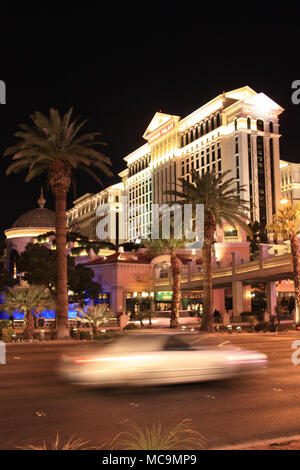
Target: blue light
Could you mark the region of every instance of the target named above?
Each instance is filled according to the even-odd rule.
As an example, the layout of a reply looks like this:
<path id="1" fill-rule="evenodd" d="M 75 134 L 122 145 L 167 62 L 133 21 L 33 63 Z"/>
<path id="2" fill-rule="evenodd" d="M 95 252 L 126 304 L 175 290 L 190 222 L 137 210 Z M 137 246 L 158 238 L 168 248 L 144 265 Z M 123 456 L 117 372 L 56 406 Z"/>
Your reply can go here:
<path id="1" fill-rule="evenodd" d="M 55 320 L 55 310 L 46 310 L 42 311 L 40 316 L 37 316 L 37 318 L 51 319 Z M 23 320 L 24 318 L 24 314 L 17 311 L 15 311 L 14 313 L 13 311 L 13 316 L 14 320 Z M 77 311 L 73 310 L 69 310 L 68 313 L 68 318 L 71 319 L 76 319 L 78 315 Z M 10 315 L 8 313 L 4 312 L 0 312 L 0 320 L 3 320 L 10 319 Z"/>

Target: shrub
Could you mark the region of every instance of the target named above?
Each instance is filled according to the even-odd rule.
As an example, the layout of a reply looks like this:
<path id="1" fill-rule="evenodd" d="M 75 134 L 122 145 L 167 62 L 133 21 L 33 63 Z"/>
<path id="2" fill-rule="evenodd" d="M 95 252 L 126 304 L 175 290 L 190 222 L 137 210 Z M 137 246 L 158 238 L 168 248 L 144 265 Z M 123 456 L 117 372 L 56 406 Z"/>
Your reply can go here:
<path id="1" fill-rule="evenodd" d="M 48 450 L 88 450 L 92 449 L 94 450 L 99 449 L 103 446 L 91 446 L 89 441 L 85 441 L 81 438 L 77 438 L 76 435 L 72 436 L 69 440 L 64 442 L 61 437 L 57 432 L 56 438 L 54 441 L 48 444 L 44 441 L 39 445 L 33 445 L 17 446 L 18 449 L 23 450 L 35 450 L 39 451 Z"/>
<path id="2" fill-rule="evenodd" d="M 246 321 L 252 324 L 253 323 L 256 321 L 257 321 L 257 317 L 253 315 L 249 315 L 245 316 L 245 321 Z"/>
<path id="3" fill-rule="evenodd" d="M 242 321 L 246 322 L 250 322 L 255 321 L 257 320 L 257 316 L 251 312 L 243 312 L 240 314 Z"/>
<path id="4" fill-rule="evenodd" d="M 91 340 L 93 337 L 91 332 L 89 331 L 80 331 L 80 340 Z"/>
<path id="5" fill-rule="evenodd" d="M 260 331 L 264 331 L 265 333 L 268 329 L 268 322 L 264 321 L 263 321 L 256 323 L 254 326 L 255 331 L 259 332 Z"/>
<path id="6" fill-rule="evenodd" d="M 249 313 L 254 316 L 258 319 L 263 318 L 263 312 L 261 311 L 256 311 L 254 310 L 250 312 Z"/>
<path id="7" fill-rule="evenodd" d="M 267 326 L 269 326 L 269 331 L 272 332 L 276 332 L 278 328 L 278 325 L 273 324 L 275 323 L 271 323 Z"/>
<path id="8" fill-rule="evenodd" d="M 133 323 L 131 324 L 126 325 L 123 330 L 126 330 L 139 329 L 139 326 Z"/>
<path id="9" fill-rule="evenodd" d="M 11 320 L 0 320 L 0 339 L 2 336 L 2 330 L 5 328 L 7 328 L 11 326 L 12 322 Z"/>
<path id="10" fill-rule="evenodd" d="M 80 333 L 78 329 L 71 328 L 70 331 L 70 337 L 73 339 L 79 339 L 80 337 Z"/>
<path id="11" fill-rule="evenodd" d="M 253 311 L 249 312 L 243 312 L 239 315 L 243 318 L 245 318 L 249 316 L 254 317 L 256 319 L 260 318 L 262 316 L 262 312 L 258 311 Z"/>
<path id="12" fill-rule="evenodd" d="M 94 335 L 94 339 L 97 340 L 102 340 L 111 339 L 115 337 L 116 335 L 114 333 L 108 332 L 104 332 L 106 333 L 99 333 L 96 335 Z"/>
<path id="13" fill-rule="evenodd" d="M 16 342 L 23 342 L 25 340 L 24 335 L 24 333 L 17 333 L 15 339 Z"/>
<path id="14" fill-rule="evenodd" d="M 9 328 L 3 328 L 2 331 L 2 340 L 5 342 L 12 342 L 12 336 L 14 333 L 14 329 L 11 327 L 7 327 Z"/>
<path id="15" fill-rule="evenodd" d="M 45 340 L 47 341 L 56 340 L 57 338 L 57 333 L 56 331 L 51 329 L 50 331 L 46 331 L 45 334 Z"/>
<path id="16" fill-rule="evenodd" d="M 190 427 L 190 419 L 185 419 L 172 428 L 167 429 L 163 429 L 160 422 L 154 423 L 151 428 L 141 428 L 137 425 L 131 423 L 131 429 L 127 432 L 120 432 L 114 439 L 111 448 L 113 448 L 128 450 L 172 450 L 176 449 L 183 450 L 185 449 L 206 448 L 206 439 L 196 430 Z"/>

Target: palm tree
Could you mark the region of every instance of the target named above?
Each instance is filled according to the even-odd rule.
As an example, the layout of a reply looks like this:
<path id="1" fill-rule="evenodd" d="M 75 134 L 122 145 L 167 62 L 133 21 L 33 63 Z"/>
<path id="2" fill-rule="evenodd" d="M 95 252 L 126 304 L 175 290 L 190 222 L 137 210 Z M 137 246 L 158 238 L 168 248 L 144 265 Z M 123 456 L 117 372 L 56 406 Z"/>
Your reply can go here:
<path id="1" fill-rule="evenodd" d="M 183 204 L 192 204 L 195 210 L 197 204 L 204 204 L 204 239 L 202 248 L 203 276 L 203 289 L 204 293 L 203 304 L 203 317 L 201 329 L 207 331 L 213 331 L 212 286 L 212 265 L 211 254 L 213 245 L 215 241 L 215 233 L 218 225 L 222 229 L 224 221 L 233 227 L 239 225 L 251 235 L 251 231 L 246 222 L 248 218 L 249 206 L 245 200 L 241 199 L 237 189 L 237 182 L 235 178 L 230 178 L 226 179 L 231 170 L 225 171 L 218 176 L 213 172 L 207 172 L 200 176 L 196 170 L 192 170 L 192 182 L 187 181 L 183 178 L 179 178 L 179 190 L 169 190 L 164 193 L 176 197 L 177 203 Z M 240 187 L 239 192 L 245 191 L 243 187 Z"/>
<path id="2" fill-rule="evenodd" d="M 169 254 L 170 258 L 171 269 L 172 275 L 172 291 L 173 293 L 172 302 L 170 324 L 170 328 L 177 328 L 179 323 L 179 316 L 181 293 L 180 289 L 181 275 L 181 270 L 179 260 L 177 255 L 177 251 L 184 248 L 186 244 L 186 239 L 177 239 L 172 237 L 169 239 L 160 238 L 158 239 L 150 240 L 145 243 L 148 248 L 152 253 L 159 254 L 164 253 Z"/>
<path id="3" fill-rule="evenodd" d="M 107 324 L 113 315 L 112 311 L 110 310 L 106 304 L 97 304 L 95 305 L 90 305 L 87 310 L 81 309 L 77 309 L 78 313 L 81 313 L 83 317 L 89 321 L 92 325 L 93 336 L 97 335 L 99 326 L 102 324 Z M 81 316 L 76 318 L 79 320 L 82 320 Z"/>
<path id="4" fill-rule="evenodd" d="M 266 227 L 262 226 L 259 221 L 251 221 L 248 225 L 251 230 L 252 234 L 252 236 L 248 236 L 248 240 L 250 243 L 250 259 L 254 260 L 259 250 L 259 244 L 262 243 L 267 243 L 267 236 Z"/>
<path id="5" fill-rule="evenodd" d="M 298 235 L 300 231 L 300 202 L 294 206 L 290 204 L 279 210 L 273 216 L 273 223 L 267 226 L 268 229 L 274 232 L 275 237 L 284 240 L 289 240 L 290 242 L 293 266 L 293 276 L 295 292 L 296 320 L 295 318 L 296 327 L 300 322 L 299 314 L 300 300 L 300 285 L 299 262 L 299 246 Z"/>
<path id="6" fill-rule="evenodd" d="M 24 314 L 24 339 L 33 339 L 34 327 L 34 314 L 48 308 L 50 309 L 54 308 L 55 302 L 51 293 L 47 287 L 39 285 L 33 285 L 28 287 L 20 287 L 16 286 L 12 288 L 9 287 L 5 295 L 5 301 L 3 306 L 3 310 L 11 314 L 17 310 L 18 311 Z"/>
<path id="7" fill-rule="evenodd" d="M 71 122 L 72 108 L 62 117 L 56 109 L 50 108 L 49 118 L 39 112 L 35 112 L 30 116 L 33 122 L 32 126 L 25 124 L 19 124 L 20 130 L 14 134 L 19 138 L 19 142 L 5 151 L 4 155 L 11 155 L 13 160 L 7 169 L 6 174 L 18 173 L 24 170 L 29 170 L 25 179 L 26 183 L 46 172 L 50 186 L 55 197 L 56 227 L 57 269 L 56 317 L 57 325 L 57 338 L 69 337 L 68 324 L 67 268 L 66 245 L 66 196 L 69 190 L 71 181 L 75 170 L 84 170 L 93 177 L 101 184 L 101 181 L 91 168 L 94 167 L 109 176 L 113 176 L 108 167 L 111 163 L 110 159 L 94 148 L 105 144 L 99 140 L 100 132 L 89 133 L 77 136 L 86 121 L 79 122 L 78 117 Z"/>
<path id="8" fill-rule="evenodd" d="M 136 314 L 136 317 L 139 322 L 140 322 L 141 328 L 144 328 L 144 324 L 143 322 L 144 320 L 148 320 L 149 321 L 148 325 L 150 326 L 148 327 L 152 327 L 152 319 L 154 315 L 154 312 L 152 308 L 148 308 L 144 310 L 139 309 Z"/>

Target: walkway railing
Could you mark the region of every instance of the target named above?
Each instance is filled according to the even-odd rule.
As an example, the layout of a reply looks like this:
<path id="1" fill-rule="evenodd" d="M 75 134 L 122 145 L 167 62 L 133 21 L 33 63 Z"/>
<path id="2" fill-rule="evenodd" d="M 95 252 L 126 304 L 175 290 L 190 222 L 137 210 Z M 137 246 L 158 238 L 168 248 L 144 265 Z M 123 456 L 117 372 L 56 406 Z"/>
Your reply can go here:
<path id="1" fill-rule="evenodd" d="M 228 266 L 214 268 L 212 274 L 213 280 L 213 284 L 224 284 L 225 282 L 229 284 L 232 282 L 233 278 L 244 281 L 248 280 L 256 280 L 258 283 L 260 278 L 264 279 L 269 276 L 274 278 L 274 276 L 293 276 L 292 259 L 291 253 L 280 255 L 273 255 L 265 257 L 262 257 L 256 260 Z M 182 273 L 181 282 L 183 284 L 189 284 L 191 288 L 195 283 L 203 281 L 203 272 L 192 272 L 189 279 L 186 273 Z M 162 279 L 154 281 L 156 289 L 167 290 L 169 283 Z"/>

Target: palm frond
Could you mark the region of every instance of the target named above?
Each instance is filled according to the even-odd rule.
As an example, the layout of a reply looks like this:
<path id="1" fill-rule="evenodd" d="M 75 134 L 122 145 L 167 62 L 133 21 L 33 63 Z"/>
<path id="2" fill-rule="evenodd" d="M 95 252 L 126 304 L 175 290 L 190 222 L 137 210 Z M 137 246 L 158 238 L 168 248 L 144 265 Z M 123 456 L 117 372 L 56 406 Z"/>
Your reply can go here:
<path id="1" fill-rule="evenodd" d="M 196 170 L 192 170 L 192 181 L 190 182 L 183 178 L 179 178 L 179 189 L 166 191 L 164 193 L 176 199 L 176 203 L 183 205 L 188 204 L 192 204 L 193 208 L 198 204 L 204 204 L 204 215 L 210 214 L 212 215 L 216 225 L 222 227 L 225 222 L 233 226 L 238 225 L 241 227 L 251 236 L 252 232 L 247 223 L 249 219 L 249 202 L 241 198 L 240 193 L 245 191 L 245 187 L 241 186 L 238 193 L 235 178 L 227 178 L 231 171 L 230 169 L 218 176 L 213 172 L 206 172 L 201 177 Z"/>
<path id="2" fill-rule="evenodd" d="M 5 294 L 5 298 L 3 306 L 4 310 L 9 313 L 13 313 L 15 311 L 24 312 L 27 310 L 41 310 L 45 308 L 54 308 L 55 304 L 54 298 L 48 288 L 44 286 L 37 285 L 33 285 L 28 287 L 22 287 L 16 286 L 12 288 L 8 288 Z"/>
<path id="3" fill-rule="evenodd" d="M 300 231 L 300 203 L 293 205 L 289 204 L 276 212 L 273 217 L 273 223 L 266 226 L 269 230 L 274 232 L 275 236 L 284 240 L 288 240 L 292 237 L 296 236 Z"/>
<path id="4" fill-rule="evenodd" d="M 106 324 L 110 321 L 108 320 L 113 317 L 113 314 L 106 304 L 98 304 L 96 305 L 90 305 L 86 310 L 81 308 L 77 309 L 78 313 L 80 313 L 84 318 L 90 322 L 96 324 L 94 325 L 98 326 L 102 324 Z M 76 317 L 80 320 L 82 320 L 82 318 L 80 317 Z"/>
<path id="5" fill-rule="evenodd" d="M 87 172 L 101 184 L 101 179 L 97 173 L 103 173 L 110 177 L 114 175 L 109 168 L 112 165 L 110 159 L 97 150 L 98 146 L 106 144 L 99 140 L 100 132 L 89 133 L 78 136 L 87 120 L 80 121 L 80 117 L 72 119 L 73 108 L 71 108 L 62 117 L 57 109 L 51 108 L 49 112 L 49 117 L 37 111 L 30 115 L 33 125 L 23 124 L 19 124 L 19 129 L 14 135 L 18 138 L 18 142 L 5 150 L 4 156 L 11 156 L 13 161 L 6 170 L 6 174 L 14 174 L 28 169 L 26 180 L 27 182 L 45 172 L 49 175 L 52 164 L 57 168 L 57 161 L 62 161 L 69 175 L 71 169 L 81 169 Z M 95 172 L 91 171 L 94 167 Z"/>

